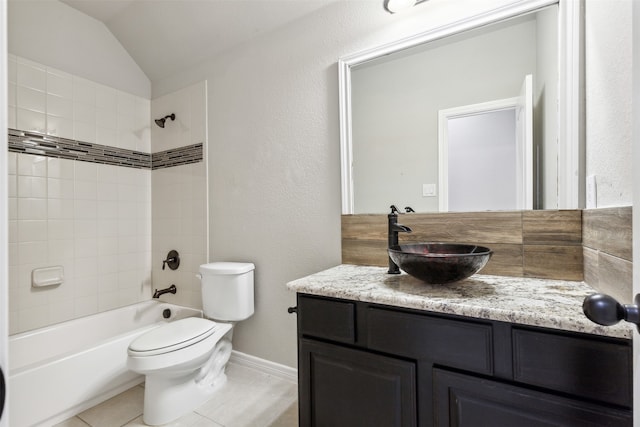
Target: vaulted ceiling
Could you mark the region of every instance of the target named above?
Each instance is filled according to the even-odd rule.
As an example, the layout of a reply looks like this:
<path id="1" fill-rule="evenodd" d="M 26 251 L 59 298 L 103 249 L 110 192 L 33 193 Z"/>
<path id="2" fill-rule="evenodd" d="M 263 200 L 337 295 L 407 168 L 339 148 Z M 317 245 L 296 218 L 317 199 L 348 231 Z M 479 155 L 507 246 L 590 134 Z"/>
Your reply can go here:
<path id="1" fill-rule="evenodd" d="M 136 62 L 151 81 L 156 81 L 198 64 L 226 50 L 266 33 L 315 11 L 337 0 L 60 0 L 68 5 L 104 23 Z"/>

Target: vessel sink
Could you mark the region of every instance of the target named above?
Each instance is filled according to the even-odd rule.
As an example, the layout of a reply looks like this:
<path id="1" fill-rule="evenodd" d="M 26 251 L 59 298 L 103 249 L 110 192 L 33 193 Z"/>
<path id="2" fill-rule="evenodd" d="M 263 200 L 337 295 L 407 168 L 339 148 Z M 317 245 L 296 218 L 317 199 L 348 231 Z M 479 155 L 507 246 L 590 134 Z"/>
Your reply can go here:
<path id="1" fill-rule="evenodd" d="M 412 276 L 430 284 L 444 284 L 456 282 L 467 278 L 481 270 L 487 264 L 493 252 L 488 248 L 476 245 L 441 243 L 419 243 L 417 244 L 405 244 L 393 246 L 388 249 L 389 256 L 400 269 Z"/>

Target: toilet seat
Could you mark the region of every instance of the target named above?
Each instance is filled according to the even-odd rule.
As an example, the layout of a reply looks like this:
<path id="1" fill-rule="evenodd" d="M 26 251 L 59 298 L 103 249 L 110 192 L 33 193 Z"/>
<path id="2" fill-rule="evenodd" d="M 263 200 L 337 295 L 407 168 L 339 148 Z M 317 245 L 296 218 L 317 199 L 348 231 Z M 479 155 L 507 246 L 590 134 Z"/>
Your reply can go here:
<path id="1" fill-rule="evenodd" d="M 215 322 L 202 318 L 190 317 L 168 323 L 150 331 L 140 336 L 131 342 L 128 348 L 128 355 L 138 357 L 153 356 L 176 351 L 192 345 L 204 340 L 216 332 L 219 326 Z"/>

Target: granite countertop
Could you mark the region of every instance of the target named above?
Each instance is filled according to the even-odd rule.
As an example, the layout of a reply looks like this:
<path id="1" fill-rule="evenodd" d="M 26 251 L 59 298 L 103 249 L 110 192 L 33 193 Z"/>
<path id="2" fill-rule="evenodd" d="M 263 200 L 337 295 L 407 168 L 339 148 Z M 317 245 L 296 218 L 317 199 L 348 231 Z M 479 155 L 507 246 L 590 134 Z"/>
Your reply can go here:
<path id="1" fill-rule="evenodd" d="M 585 296 L 597 292 L 584 282 L 483 275 L 476 275 L 458 283 L 446 285 L 429 285 L 404 273 L 397 275 L 387 275 L 387 268 L 349 265 L 341 265 L 288 283 L 287 289 L 300 293 L 382 304 L 392 306 L 535 326 L 628 339 L 632 337 L 633 325 L 623 321 L 612 327 L 603 327 L 592 322 L 582 313 L 582 303 Z"/>

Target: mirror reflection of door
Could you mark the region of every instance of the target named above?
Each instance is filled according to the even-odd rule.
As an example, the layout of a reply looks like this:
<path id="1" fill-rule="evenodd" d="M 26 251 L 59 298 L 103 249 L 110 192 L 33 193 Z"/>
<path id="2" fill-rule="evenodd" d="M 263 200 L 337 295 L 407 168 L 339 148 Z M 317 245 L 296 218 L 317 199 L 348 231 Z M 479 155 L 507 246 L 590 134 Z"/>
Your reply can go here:
<path id="1" fill-rule="evenodd" d="M 532 78 L 529 74 L 524 81 L 521 92 L 518 97 L 447 109 L 439 111 L 439 151 L 440 211 L 472 211 L 533 209 L 533 122 Z"/>

